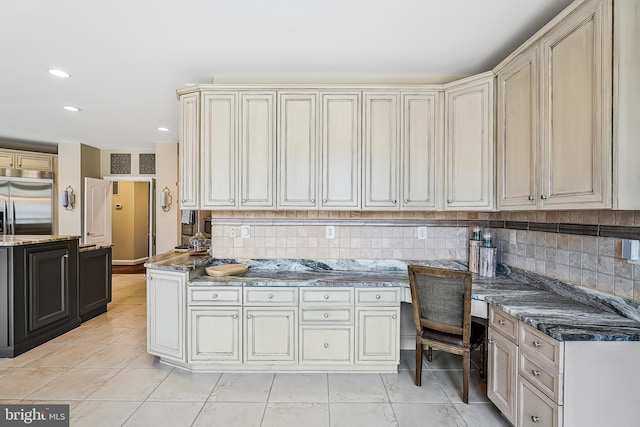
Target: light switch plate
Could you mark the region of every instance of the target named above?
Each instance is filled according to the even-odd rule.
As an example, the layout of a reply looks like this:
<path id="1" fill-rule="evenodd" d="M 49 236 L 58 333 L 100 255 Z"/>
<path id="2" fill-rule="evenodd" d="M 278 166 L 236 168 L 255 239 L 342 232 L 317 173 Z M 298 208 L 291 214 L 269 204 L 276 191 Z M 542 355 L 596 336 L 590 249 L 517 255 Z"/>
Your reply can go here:
<path id="1" fill-rule="evenodd" d="M 335 226 L 329 225 L 330 226 L 326 226 L 325 233 L 325 235 L 326 239 L 334 239 L 335 237 Z"/>
<path id="2" fill-rule="evenodd" d="M 248 225 L 242 225 L 240 231 L 241 229 L 241 238 L 249 238 L 251 237 L 250 230 L 250 226 Z"/>

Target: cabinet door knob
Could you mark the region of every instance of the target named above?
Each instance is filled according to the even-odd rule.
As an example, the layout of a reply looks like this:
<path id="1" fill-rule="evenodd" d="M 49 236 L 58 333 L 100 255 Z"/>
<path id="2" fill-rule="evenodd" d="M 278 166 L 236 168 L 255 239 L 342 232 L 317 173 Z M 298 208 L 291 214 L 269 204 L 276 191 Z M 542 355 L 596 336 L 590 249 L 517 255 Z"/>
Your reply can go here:
<path id="1" fill-rule="evenodd" d="M 534 348 L 539 348 L 541 347 L 541 343 L 536 341 L 533 341 L 532 344 Z"/>
<path id="2" fill-rule="evenodd" d="M 212 294 L 212 298 L 215 299 L 218 297 L 218 294 L 214 294 L 216 293 Z"/>
<path id="3" fill-rule="evenodd" d="M 230 203 L 234 203 L 234 199 L 230 199 L 229 201 Z"/>
<path id="4" fill-rule="evenodd" d="M 380 294 L 376 295 L 376 299 L 378 300 L 382 297 L 379 295 Z"/>
<path id="5" fill-rule="evenodd" d="M 247 319 L 251 319 L 251 315 L 247 315 Z"/>
<path id="6" fill-rule="evenodd" d="M 406 204 L 407 204 L 411 201 L 409 199 L 405 199 L 404 202 Z"/>
<path id="7" fill-rule="evenodd" d="M 532 195 L 529 195 L 528 198 L 529 201 L 532 201 L 536 198 Z"/>
<path id="8" fill-rule="evenodd" d="M 315 199 L 311 199 L 310 201 L 311 203 L 315 203 Z"/>
<path id="9" fill-rule="evenodd" d="M 392 315 L 392 319 L 396 319 L 397 317 L 397 315 Z"/>
<path id="10" fill-rule="evenodd" d="M 397 202 L 397 200 L 395 199 L 391 201 L 394 203 L 392 204 L 396 204 Z"/>
<path id="11" fill-rule="evenodd" d="M 268 297 L 270 299 L 274 298 L 273 297 L 273 294 L 269 294 Z"/>
<path id="12" fill-rule="evenodd" d="M 329 299 L 329 295 L 327 294 L 325 294 L 324 297 L 325 300 Z"/>
<path id="13" fill-rule="evenodd" d="M 324 313 L 324 318 L 328 318 L 329 316 L 329 314 L 328 313 Z"/>
<path id="14" fill-rule="evenodd" d="M 503 320 L 498 320 L 498 324 L 502 326 L 505 325 L 505 321 Z"/>
<path id="15" fill-rule="evenodd" d="M 547 198 L 547 196 L 546 195 L 542 195 L 539 197 L 543 200 L 546 200 Z"/>
<path id="16" fill-rule="evenodd" d="M 246 199 L 242 199 L 242 203 L 246 203 L 247 200 Z"/>
<path id="17" fill-rule="evenodd" d="M 531 416 L 531 419 L 533 423 L 538 423 L 540 420 L 538 416 Z"/>
<path id="18" fill-rule="evenodd" d="M 493 344 L 494 342 L 494 340 L 490 339 L 487 341 L 489 344 Z"/>
<path id="19" fill-rule="evenodd" d="M 448 199 L 447 202 L 449 204 L 451 204 L 453 201 L 450 199 Z"/>
<path id="20" fill-rule="evenodd" d="M 153 277 L 152 276 L 148 276 L 147 279 L 151 281 L 152 279 L 153 281 Z"/>
<path id="21" fill-rule="evenodd" d="M 233 319 L 237 319 L 238 317 L 239 316 L 234 314 L 232 317 Z"/>
<path id="22" fill-rule="evenodd" d="M 531 371 L 532 375 L 537 377 L 538 375 L 539 377 L 540 373 L 539 371 L 534 369 L 534 370 Z"/>
<path id="23" fill-rule="evenodd" d="M 328 200 L 327 199 L 323 199 L 323 203 L 327 203 Z"/>
<path id="24" fill-rule="evenodd" d="M 326 342 L 324 345 L 324 348 L 328 348 L 329 346 L 328 342 L 327 344 Z"/>

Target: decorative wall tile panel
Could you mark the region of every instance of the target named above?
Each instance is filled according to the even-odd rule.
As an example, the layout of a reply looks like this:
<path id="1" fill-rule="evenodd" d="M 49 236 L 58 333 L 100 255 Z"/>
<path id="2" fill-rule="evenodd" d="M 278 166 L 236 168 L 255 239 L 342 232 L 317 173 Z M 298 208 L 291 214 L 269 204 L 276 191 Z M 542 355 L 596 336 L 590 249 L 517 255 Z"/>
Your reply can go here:
<path id="1" fill-rule="evenodd" d="M 131 154 L 127 153 L 111 153 L 110 174 L 131 174 Z"/>
<path id="2" fill-rule="evenodd" d="M 156 174 L 155 161 L 155 154 L 139 154 L 139 168 L 140 174 Z"/>

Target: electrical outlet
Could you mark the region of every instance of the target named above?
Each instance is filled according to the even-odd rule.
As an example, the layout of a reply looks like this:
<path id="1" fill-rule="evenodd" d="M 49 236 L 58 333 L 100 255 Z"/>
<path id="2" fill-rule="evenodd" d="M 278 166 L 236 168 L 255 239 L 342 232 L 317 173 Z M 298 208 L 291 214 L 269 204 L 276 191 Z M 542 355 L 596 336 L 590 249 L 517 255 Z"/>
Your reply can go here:
<path id="1" fill-rule="evenodd" d="M 417 230 L 417 237 L 419 240 L 423 240 L 427 239 L 427 227 L 418 227 Z"/>
<path id="2" fill-rule="evenodd" d="M 250 226 L 248 225 L 242 225 L 240 229 L 241 233 L 241 238 L 250 238 L 251 234 L 250 233 Z"/>
<path id="3" fill-rule="evenodd" d="M 330 226 L 326 226 L 325 233 L 325 235 L 326 239 L 334 239 L 335 237 L 335 226 L 329 225 Z"/>
<path id="4" fill-rule="evenodd" d="M 229 237 L 234 238 L 236 237 L 237 233 L 236 227 L 231 227 L 229 231 Z"/>
<path id="5" fill-rule="evenodd" d="M 512 244 L 516 244 L 517 242 L 516 234 L 516 230 L 510 230 L 509 233 L 509 243 Z"/>

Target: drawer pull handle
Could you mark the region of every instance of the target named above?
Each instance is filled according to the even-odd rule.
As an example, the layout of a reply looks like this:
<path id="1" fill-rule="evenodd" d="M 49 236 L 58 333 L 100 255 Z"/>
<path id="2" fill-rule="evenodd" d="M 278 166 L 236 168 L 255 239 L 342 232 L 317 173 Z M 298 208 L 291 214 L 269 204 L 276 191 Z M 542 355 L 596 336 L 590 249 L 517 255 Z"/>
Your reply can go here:
<path id="1" fill-rule="evenodd" d="M 498 324 L 502 326 L 506 325 L 505 324 L 505 321 L 503 320 L 498 320 Z"/>
<path id="2" fill-rule="evenodd" d="M 328 313 L 324 313 L 324 318 L 328 318 L 329 316 L 329 314 Z"/>
<path id="3" fill-rule="evenodd" d="M 273 294 L 269 294 L 268 297 L 270 299 L 274 298 L 273 297 Z"/>
<path id="4" fill-rule="evenodd" d="M 214 293 L 212 296 L 213 299 L 216 299 L 218 296 L 219 295 Z"/>
<path id="5" fill-rule="evenodd" d="M 329 346 L 328 342 L 327 344 L 326 342 L 324 345 L 324 348 L 328 348 Z"/>
<path id="6" fill-rule="evenodd" d="M 539 348 L 541 347 L 541 343 L 536 341 L 533 341 L 532 344 L 534 348 Z"/>
<path id="7" fill-rule="evenodd" d="M 324 299 L 326 300 L 329 299 L 329 295 L 324 295 Z"/>
<path id="8" fill-rule="evenodd" d="M 233 315 L 232 317 L 233 319 L 237 319 L 238 317 L 238 315 Z"/>
<path id="9" fill-rule="evenodd" d="M 536 377 L 540 375 L 540 372 L 539 371 L 534 369 L 534 370 L 531 371 L 532 375 Z"/>
<path id="10" fill-rule="evenodd" d="M 540 420 L 541 419 L 537 416 L 531 416 L 531 419 L 533 423 L 538 423 Z"/>
<path id="11" fill-rule="evenodd" d="M 376 299 L 378 300 L 382 297 L 379 295 L 380 294 L 376 295 Z"/>

